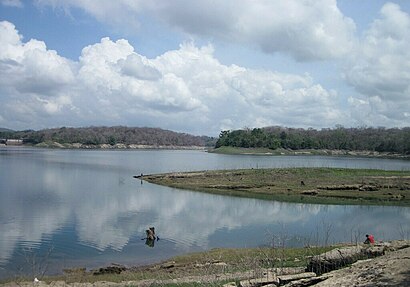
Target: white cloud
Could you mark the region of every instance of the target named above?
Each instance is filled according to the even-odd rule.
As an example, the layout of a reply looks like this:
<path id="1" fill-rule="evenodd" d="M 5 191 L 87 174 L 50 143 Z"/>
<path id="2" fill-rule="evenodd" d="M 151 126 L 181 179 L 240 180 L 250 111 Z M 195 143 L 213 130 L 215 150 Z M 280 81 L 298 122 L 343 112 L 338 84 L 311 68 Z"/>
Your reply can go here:
<path id="1" fill-rule="evenodd" d="M 24 6 L 22 2 L 19 0 L 1 0 L 0 3 L 4 6 L 13 7 L 22 8 Z"/>
<path id="2" fill-rule="evenodd" d="M 145 80 L 158 80 L 162 75 L 156 68 L 149 65 L 149 60 L 142 56 L 137 54 L 132 54 L 127 57 L 127 59 L 119 63 L 121 70 L 125 75 L 132 76 L 138 79 Z"/>
<path id="3" fill-rule="evenodd" d="M 344 16 L 339 10 L 335 0 L 307 1 L 292 0 L 280 1 L 253 1 L 249 0 L 209 2 L 205 0 L 197 1 L 179 0 L 156 6 L 161 18 L 165 18 L 170 24 L 178 27 L 188 33 L 236 42 L 258 47 L 267 53 L 282 52 L 287 53 L 300 61 L 338 57 L 347 53 L 351 48 L 355 26 L 352 20 Z"/>
<path id="4" fill-rule="evenodd" d="M 68 85 L 74 80 L 73 65 L 70 61 L 58 55 L 56 51 L 51 50 L 47 50 L 45 43 L 37 40 L 31 40 L 26 43 L 21 42 L 21 37 L 12 23 L 5 21 L 0 23 L 0 60 L 2 80 L 0 80 L 2 87 L 8 87 L 17 90 L 22 93 L 26 92 L 34 94 L 40 94 L 44 95 L 49 94 L 58 86 Z"/>
<path id="5" fill-rule="evenodd" d="M 23 128 L 56 125 L 113 125 L 118 124 L 159 126 L 176 130 L 215 135 L 228 126 L 233 129 L 249 126 L 274 124 L 308 126 L 332 125 L 344 117 L 337 107 L 338 96 L 335 92 L 329 91 L 313 81 L 309 75 L 299 75 L 285 74 L 263 70 L 254 70 L 234 65 L 229 66 L 221 64 L 214 56 L 213 46 L 196 47 L 193 43 L 182 44 L 178 50 L 169 51 L 153 59 L 149 59 L 137 53 L 125 39 L 114 41 L 104 37 L 100 42 L 84 48 L 78 62 L 73 62 L 60 56 L 54 51 L 47 49 L 44 42 L 33 40 L 23 43 L 20 36 L 13 25 L 8 22 L 0 22 L 1 42 L 0 49 L 1 69 L 0 91 L 2 91 L 1 100 L 6 109 L 2 114 L 3 122 L 14 123 L 18 120 Z"/>
<path id="6" fill-rule="evenodd" d="M 352 97 L 350 101 L 354 115 L 363 123 L 369 125 L 406 126 L 410 125 L 410 116 L 408 112 L 410 107 L 410 16 L 401 10 L 399 6 L 388 2 L 382 8 L 380 12 L 380 18 L 374 21 L 364 35 L 346 70 L 346 78 L 349 84 L 353 86 L 359 94 L 356 98 Z"/>
<path id="7" fill-rule="evenodd" d="M 345 55 L 352 48 L 355 25 L 352 19 L 345 17 L 338 8 L 335 0 L 290 0 L 274 1 L 230 0 L 226 1 L 188 0 L 164 1 L 159 0 L 149 1 L 130 1 L 126 0 L 114 1 L 92 1 L 38 0 L 41 5 L 50 5 L 68 10 L 72 7 L 83 9 L 101 22 L 106 22 L 122 29 L 132 30 L 138 26 L 137 19 L 142 18 L 141 14 L 156 15 L 158 19 L 188 34 L 239 43 L 258 48 L 267 53 L 283 52 L 288 54 L 300 61 L 328 59 Z"/>
<path id="8" fill-rule="evenodd" d="M 58 55 L 56 51 L 48 50 L 44 42 L 33 39 L 25 43 L 21 42 L 22 37 L 18 33 L 13 24 L 4 20 L 0 25 L 0 98 L 3 107 L 2 116 L 5 122 L 20 122 L 26 124 L 30 123 L 35 124 L 42 122 L 41 118 L 50 116 L 67 109 L 72 109 L 68 87 L 74 83 L 75 79 L 75 64 L 65 58 Z"/>

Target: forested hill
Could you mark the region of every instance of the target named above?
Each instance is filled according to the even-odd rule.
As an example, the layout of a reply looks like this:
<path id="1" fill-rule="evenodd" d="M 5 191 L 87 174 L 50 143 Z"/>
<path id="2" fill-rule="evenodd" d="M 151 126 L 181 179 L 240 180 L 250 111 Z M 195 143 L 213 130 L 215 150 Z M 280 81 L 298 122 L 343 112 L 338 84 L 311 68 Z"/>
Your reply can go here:
<path id="1" fill-rule="evenodd" d="M 242 147 L 247 148 L 251 147 L 264 148 L 268 148 L 274 150 L 280 148 L 296 150 L 313 149 L 346 150 L 357 151 L 367 151 L 388 152 L 404 154 L 410 154 L 410 127 L 400 128 L 348 128 L 338 127 L 334 129 L 323 129 L 319 130 L 311 129 L 303 129 L 276 127 L 261 128 L 226 131 L 222 131 L 216 144 L 216 148 L 223 146 Z"/>
<path id="2" fill-rule="evenodd" d="M 21 131 L 0 131 L 0 138 L 17 139 L 22 139 L 25 144 L 37 144 L 47 142 L 54 142 L 62 144 L 69 144 L 78 143 L 86 145 L 95 145 L 110 144 L 108 145 L 123 144 L 128 145 L 132 144 L 136 145 L 159 146 L 214 146 L 216 139 L 211 137 L 203 136 L 196 136 L 184 133 L 179 133 L 158 128 L 115 126 L 117 127 L 97 127 L 69 128 L 65 127 L 52 129 L 47 129 L 36 131 L 31 130 Z"/>
<path id="3" fill-rule="evenodd" d="M 13 130 L 5 128 L 1 128 L 0 126 L 0 132 L 13 132 Z"/>

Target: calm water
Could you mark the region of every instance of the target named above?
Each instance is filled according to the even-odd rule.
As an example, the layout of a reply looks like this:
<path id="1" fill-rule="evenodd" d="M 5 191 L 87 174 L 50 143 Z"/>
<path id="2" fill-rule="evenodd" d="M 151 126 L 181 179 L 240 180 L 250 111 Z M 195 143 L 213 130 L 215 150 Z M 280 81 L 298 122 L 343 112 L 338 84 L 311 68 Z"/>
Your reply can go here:
<path id="1" fill-rule="evenodd" d="M 285 167 L 312 167 L 368 168 L 410 171 L 410 162 L 400 160 L 307 156 L 289 157 L 216 155 L 198 151 L 173 151 L 159 150 L 116 151 L 54 150 L 18 148 L 0 148 L 0 278 L 11 277 L 22 274 L 31 274 L 31 265 L 26 262 L 32 260 L 44 270 L 43 261 L 49 264 L 48 273 L 59 273 L 64 268 L 75 266 L 93 268 L 115 262 L 130 265 L 144 264 L 160 261 L 175 255 L 219 247 L 252 247 L 284 242 L 287 246 L 361 240 L 367 232 L 373 233 L 380 240 L 396 239 L 410 236 L 410 207 L 383 207 L 292 204 L 222 196 L 186 191 L 153 185 L 133 179 L 132 175 L 176 171 L 181 171 L 238 168 Z M 150 226 L 155 226 L 160 239 L 153 248 L 145 246 L 144 231 Z"/>

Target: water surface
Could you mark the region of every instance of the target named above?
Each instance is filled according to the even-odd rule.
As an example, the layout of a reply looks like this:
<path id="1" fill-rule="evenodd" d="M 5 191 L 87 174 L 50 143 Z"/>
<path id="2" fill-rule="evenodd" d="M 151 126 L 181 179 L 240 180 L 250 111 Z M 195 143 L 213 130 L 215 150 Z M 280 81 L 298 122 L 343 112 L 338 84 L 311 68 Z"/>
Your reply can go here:
<path id="1" fill-rule="evenodd" d="M 211 154 L 199 151 L 144 150 L 123 151 L 87 150 L 58 150 L 15 148 L 1 148 L 0 156 L 0 277 L 11 277 L 17 274 L 30 274 L 30 264 L 26 263 L 35 257 L 38 263 L 43 259 L 49 264 L 48 273 L 59 273 L 63 268 L 83 266 L 90 269 L 113 262 L 130 265 L 144 264 L 160 261 L 175 255 L 221 247 L 252 247 L 283 243 L 288 246 L 362 240 L 367 232 L 371 232 L 380 240 L 410 237 L 410 207 L 344 206 L 299 204 L 238 198 L 187 191 L 159 186 L 133 179 L 132 175 L 164 172 L 237 168 L 286 167 L 322 167 L 367 168 L 397 170 L 410 170 L 410 162 L 402 160 L 314 156 L 239 156 Z M 145 245 L 144 230 L 154 225 L 160 238 L 152 248 Z"/>

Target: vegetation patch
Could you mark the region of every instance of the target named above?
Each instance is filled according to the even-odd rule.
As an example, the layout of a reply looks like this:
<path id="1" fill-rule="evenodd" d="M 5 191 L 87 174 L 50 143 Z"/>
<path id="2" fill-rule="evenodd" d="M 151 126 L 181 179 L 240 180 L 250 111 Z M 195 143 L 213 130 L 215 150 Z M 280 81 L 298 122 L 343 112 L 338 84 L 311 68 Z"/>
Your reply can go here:
<path id="1" fill-rule="evenodd" d="M 143 180 L 153 183 L 178 188 L 220 194 L 291 202 L 310 203 L 335 204 L 394 205 L 410 206 L 410 171 L 392 171 L 357 169 L 327 168 L 286 168 L 284 169 L 254 169 L 210 171 L 160 174 L 156 175 L 144 175 Z"/>

